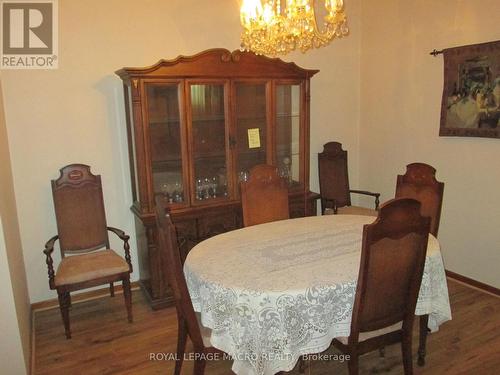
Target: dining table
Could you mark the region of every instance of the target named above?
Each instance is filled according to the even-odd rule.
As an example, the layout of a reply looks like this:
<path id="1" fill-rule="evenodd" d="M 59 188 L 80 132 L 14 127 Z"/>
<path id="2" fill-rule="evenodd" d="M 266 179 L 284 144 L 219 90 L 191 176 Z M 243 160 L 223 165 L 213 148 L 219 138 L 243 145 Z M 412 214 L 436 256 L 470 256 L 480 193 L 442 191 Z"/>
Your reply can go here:
<path id="1" fill-rule="evenodd" d="M 363 226 L 373 222 L 377 217 L 352 215 L 322 215 L 284 220 L 251 226 L 217 235 L 197 244 L 189 253 L 184 264 L 184 272 L 193 306 L 199 317 L 201 324 L 210 331 L 210 341 L 213 346 L 227 353 L 233 361 L 232 372 L 241 375 L 268 375 L 293 369 L 301 355 L 325 352 L 334 337 L 349 337 L 352 312 L 360 264 Z M 451 319 L 451 313 L 445 271 L 439 242 L 434 236 L 429 235 L 424 271 L 415 312 L 416 315 L 429 315 L 428 329 L 435 332 L 443 322 Z"/>

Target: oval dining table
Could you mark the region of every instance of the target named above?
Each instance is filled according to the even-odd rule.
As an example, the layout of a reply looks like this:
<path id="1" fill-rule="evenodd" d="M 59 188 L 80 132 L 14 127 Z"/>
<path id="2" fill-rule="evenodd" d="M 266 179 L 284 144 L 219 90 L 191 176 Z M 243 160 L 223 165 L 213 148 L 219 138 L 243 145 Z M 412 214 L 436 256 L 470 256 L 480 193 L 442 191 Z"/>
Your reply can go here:
<path id="1" fill-rule="evenodd" d="M 329 347 L 334 337 L 349 336 L 352 311 L 360 262 L 363 226 L 374 221 L 376 217 L 349 215 L 326 215 L 277 221 L 248 227 L 215 236 L 196 245 L 187 256 L 184 266 L 184 272 L 195 311 L 199 312 L 201 324 L 211 330 L 210 342 L 213 346 L 229 354 L 233 360 L 232 370 L 239 375 L 268 375 L 291 370 L 302 355 L 322 352 Z M 416 315 L 429 315 L 429 328 L 433 331 L 437 330 L 440 324 L 452 318 L 451 314 L 445 272 L 438 240 L 430 234 L 422 283 L 416 307 Z"/>

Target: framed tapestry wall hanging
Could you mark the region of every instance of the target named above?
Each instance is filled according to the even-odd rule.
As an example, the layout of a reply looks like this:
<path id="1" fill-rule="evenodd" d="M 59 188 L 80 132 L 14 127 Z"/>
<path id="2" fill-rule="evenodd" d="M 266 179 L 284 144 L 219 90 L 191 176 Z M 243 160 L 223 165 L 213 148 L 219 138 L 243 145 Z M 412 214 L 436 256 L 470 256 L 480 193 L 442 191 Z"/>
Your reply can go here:
<path id="1" fill-rule="evenodd" d="M 444 60 L 444 81 L 441 110 L 440 136 L 490 137 L 495 138 L 500 138 L 500 41 L 491 42 L 466 46 L 451 48 L 443 50 Z"/>

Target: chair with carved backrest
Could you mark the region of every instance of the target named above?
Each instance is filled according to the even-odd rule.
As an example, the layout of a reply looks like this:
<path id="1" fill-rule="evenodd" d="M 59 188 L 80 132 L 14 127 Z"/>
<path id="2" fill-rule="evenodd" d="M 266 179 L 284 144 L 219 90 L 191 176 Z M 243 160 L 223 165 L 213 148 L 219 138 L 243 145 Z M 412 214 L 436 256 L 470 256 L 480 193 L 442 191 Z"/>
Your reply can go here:
<path id="1" fill-rule="evenodd" d="M 394 199 L 382 205 L 375 223 L 364 225 L 360 267 L 352 315 L 350 336 L 333 339 L 333 344 L 342 351 L 350 355 L 349 365 L 349 375 L 358 375 L 358 357 L 363 354 L 393 343 L 401 342 L 402 346 L 404 371 L 405 375 L 412 374 L 412 332 L 415 309 L 423 273 L 430 225 L 430 219 L 420 214 L 420 202 L 413 199 Z"/>
<path id="2" fill-rule="evenodd" d="M 210 342 L 210 330 L 202 326 L 194 310 L 183 271 L 177 236 L 176 229 L 171 220 L 170 215 L 165 209 L 164 197 L 156 196 L 156 220 L 158 231 L 158 246 L 161 256 L 160 255 L 161 262 L 167 276 L 168 282 L 172 290 L 178 317 L 178 330 L 177 353 L 174 375 L 179 375 L 181 371 L 188 335 L 192 342 L 195 354 L 194 369 L 194 375 L 203 375 L 206 364 L 207 353 L 222 353 L 221 351 L 213 347 Z"/>
<path id="3" fill-rule="evenodd" d="M 45 246 L 46 264 L 47 262 L 50 289 L 57 290 L 60 308 L 67 338 L 71 338 L 69 314 L 69 309 L 71 302 L 70 292 L 109 283 L 111 296 L 114 296 L 114 282 L 122 281 L 125 303 L 127 311 L 128 321 L 132 323 L 132 313 L 130 283 L 129 277 L 132 270 L 128 240 L 129 236 L 119 229 L 107 226 L 105 214 L 101 182 L 100 176 L 92 174 L 89 166 L 81 164 L 71 164 L 60 169 L 60 177 L 56 180 L 52 180 L 52 189 L 57 225 L 58 234 L 50 239 Z M 115 233 L 124 243 L 125 259 L 110 249 L 108 231 Z M 60 241 L 61 261 L 56 272 L 54 270 L 52 254 L 56 240 Z"/>
<path id="4" fill-rule="evenodd" d="M 274 166 L 265 164 L 261 164 L 253 167 L 250 171 L 248 180 L 240 183 L 241 200 L 243 216 L 243 223 L 245 227 L 275 221 L 289 219 L 289 203 L 287 181 L 278 175 L 278 169 Z M 304 373 L 306 366 L 304 357 L 299 358 L 299 372 Z"/>
<path id="5" fill-rule="evenodd" d="M 342 144 L 338 142 L 329 142 L 324 145 L 323 152 L 318 154 L 318 162 L 321 203 L 322 212 L 325 213 L 326 208 L 334 211 L 332 213 L 376 216 L 379 203 L 380 194 L 362 190 L 352 190 L 349 185 L 348 170 L 348 158 L 347 151 L 342 149 Z M 371 209 L 363 207 L 351 206 L 351 193 L 366 195 L 374 197 L 375 201 L 375 209 Z"/>
<path id="6" fill-rule="evenodd" d="M 421 202 L 421 209 L 422 215 L 430 217 L 431 221 L 430 233 L 437 237 L 439 228 L 442 204 L 444 188 L 444 183 L 437 181 L 435 177 L 436 171 L 432 166 L 424 163 L 414 163 L 407 165 L 406 174 L 397 176 L 397 180 L 395 198 L 412 198 Z M 420 341 L 418 353 L 418 364 L 422 367 L 425 363 L 426 341 L 428 330 L 428 315 L 422 315 L 420 318 Z"/>
<path id="7" fill-rule="evenodd" d="M 395 198 L 412 198 L 421 202 L 422 206 L 422 214 L 431 218 L 431 226 L 430 233 L 437 237 L 440 221 L 441 212 L 444 188 L 444 183 L 437 181 L 435 176 L 436 172 L 435 168 L 425 163 L 413 163 L 407 165 L 406 174 L 397 176 L 397 180 Z"/>
<path id="8" fill-rule="evenodd" d="M 285 219 L 289 218 L 288 190 L 286 180 L 278 175 L 278 171 L 276 167 L 271 165 L 261 164 L 253 167 L 250 171 L 248 181 L 240 182 L 241 200 L 243 215 L 243 223 L 245 227 L 258 224 Z"/>

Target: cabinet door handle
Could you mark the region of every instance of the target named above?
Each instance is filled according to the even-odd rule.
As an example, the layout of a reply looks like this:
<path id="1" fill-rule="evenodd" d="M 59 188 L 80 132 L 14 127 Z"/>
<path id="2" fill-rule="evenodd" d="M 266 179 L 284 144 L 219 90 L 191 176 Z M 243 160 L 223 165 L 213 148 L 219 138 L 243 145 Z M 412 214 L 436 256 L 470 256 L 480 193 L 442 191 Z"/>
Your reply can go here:
<path id="1" fill-rule="evenodd" d="M 230 136 L 229 139 L 229 144 L 232 149 L 236 144 L 237 143 L 233 136 Z"/>

